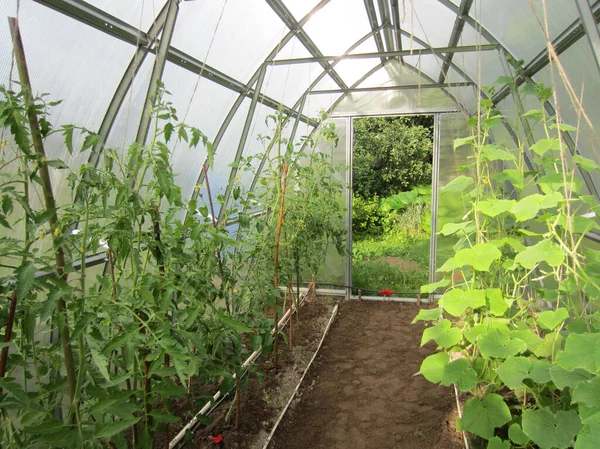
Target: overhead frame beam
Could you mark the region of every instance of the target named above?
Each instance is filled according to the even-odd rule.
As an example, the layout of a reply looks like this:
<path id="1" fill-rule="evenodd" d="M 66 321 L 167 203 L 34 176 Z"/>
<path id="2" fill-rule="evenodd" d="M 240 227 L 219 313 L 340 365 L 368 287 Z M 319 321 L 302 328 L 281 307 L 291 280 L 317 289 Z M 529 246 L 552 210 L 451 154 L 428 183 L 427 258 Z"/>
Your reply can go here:
<path id="1" fill-rule="evenodd" d="M 442 83 L 420 84 L 409 85 L 389 86 L 370 87 L 362 88 L 350 88 L 344 91 L 335 89 L 329 90 L 314 90 L 310 92 L 311 95 L 345 93 L 375 92 L 384 91 L 420 90 L 421 89 L 440 89 L 454 87 L 463 87 L 474 86 L 475 82 L 456 82 L 452 83 Z"/>
<path id="2" fill-rule="evenodd" d="M 407 56 L 418 56 L 435 54 L 475 52 L 499 50 L 500 45 L 496 43 L 494 44 L 471 45 L 456 47 L 439 47 L 435 48 L 429 47 L 420 49 L 396 51 L 377 52 L 367 53 L 349 54 L 338 56 L 320 56 L 300 58 L 271 60 L 265 63 L 269 65 L 281 65 L 300 64 L 329 61 L 335 61 L 361 59 L 369 59 L 382 58 L 386 59 Z"/>
<path id="3" fill-rule="evenodd" d="M 378 25 L 376 12 L 373 0 L 364 0 L 364 3 L 367 15 L 368 20 L 370 24 L 373 35 L 376 45 L 378 52 L 382 53 L 386 52 L 383 44 L 383 40 L 380 33 L 381 28 Z M 381 57 L 381 63 L 385 62 L 385 58 Z"/>
<path id="4" fill-rule="evenodd" d="M 392 24 L 390 10 L 388 0 L 378 0 L 378 5 L 380 13 L 383 29 L 382 31 L 384 35 L 385 43 L 388 52 L 396 50 L 394 43 L 394 39 L 392 33 Z"/>
<path id="5" fill-rule="evenodd" d="M 474 0 L 462 0 L 459 9 L 449 41 L 448 47 L 456 47 L 460 41 L 461 36 L 464 29 L 465 21 L 465 16 L 468 16 L 470 10 Z M 455 52 L 448 52 L 445 57 L 443 62 L 438 81 L 440 83 L 444 83 Z"/>
<path id="6" fill-rule="evenodd" d="M 298 21 L 294 17 L 285 5 L 282 0 L 265 0 L 266 2 L 280 18 L 289 29 L 294 32 L 299 40 L 314 57 L 318 58 L 323 56 L 321 52 L 317 46 L 308 35 Z M 326 70 L 340 88 L 344 89 L 348 87 L 343 80 L 331 66 L 331 65 L 327 60 L 319 61 L 325 72 Z"/>
<path id="7" fill-rule="evenodd" d="M 396 43 L 396 48 L 399 52 L 403 49 L 402 44 L 402 37 L 401 32 L 400 17 L 398 0 L 391 0 L 392 13 L 392 17 L 394 32 Z"/>

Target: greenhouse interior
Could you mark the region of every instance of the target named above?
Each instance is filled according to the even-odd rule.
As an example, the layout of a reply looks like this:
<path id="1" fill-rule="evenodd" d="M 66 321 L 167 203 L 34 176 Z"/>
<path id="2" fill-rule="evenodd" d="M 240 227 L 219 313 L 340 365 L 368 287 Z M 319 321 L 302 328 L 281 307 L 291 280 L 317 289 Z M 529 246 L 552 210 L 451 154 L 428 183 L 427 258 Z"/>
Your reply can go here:
<path id="1" fill-rule="evenodd" d="M 0 442 L 2 448 L 268 448 L 599 449 L 600 443 L 600 139 L 594 125 L 600 118 L 600 0 L 1 0 L 0 5 Z"/>

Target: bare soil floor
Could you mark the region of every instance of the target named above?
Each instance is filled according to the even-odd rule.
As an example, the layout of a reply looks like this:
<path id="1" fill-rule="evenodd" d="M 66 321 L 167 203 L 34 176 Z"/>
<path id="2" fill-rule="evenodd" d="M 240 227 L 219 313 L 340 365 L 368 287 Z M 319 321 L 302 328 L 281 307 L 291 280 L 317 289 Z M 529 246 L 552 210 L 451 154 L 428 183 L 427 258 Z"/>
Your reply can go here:
<path id="1" fill-rule="evenodd" d="M 456 405 L 451 389 L 431 384 L 421 376 L 413 376 L 418 370 L 423 359 L 433 351 L 433 346 L 419 348 L 423 324 L 409 325 L 418 310 L 416 305 L 387 302 L 342 302 L 338 316 L 300 390 L 300 397 L 296 399 L 279 426 L 268 449 L 365 449 L 369 448 L 428 449 L 456 449 L 464 447 L 461 434 L 455 431 Z"/>

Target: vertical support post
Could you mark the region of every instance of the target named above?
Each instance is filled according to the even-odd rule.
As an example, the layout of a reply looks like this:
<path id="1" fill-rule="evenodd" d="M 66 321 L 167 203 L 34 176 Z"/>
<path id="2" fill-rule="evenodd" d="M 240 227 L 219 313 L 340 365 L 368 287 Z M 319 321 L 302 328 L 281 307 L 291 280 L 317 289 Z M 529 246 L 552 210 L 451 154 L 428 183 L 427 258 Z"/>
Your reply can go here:
<path id="1" fill-rule="evenodd" d="M 588 0 L 574 0 L 577 6 L 581 20 L 595 60 L 598 69 L 600 70 L 600 33 L 591 7 Z"/>
<path id="2" fill-rule="evenodd" d="M 257 80 L 254 92 L 244 126 L 242 132 L 234 160 L 232 162 L 238 162 L 242 156 L 256 108 L 266 73 L 266 65 L 263 65 L 260 70 L 259 76 Z M 238 169 L 235 165 L 231 170 L 224 196 L 224 201 L 219 212 L 218 220 L 221 221 L 223 217 L 231 194 L 233 181 L 234 181 L 238 171 Z"/>
<path id="3" fill-rule="evenodd" d="M 145 144 L 151 120 L 151 116 L 150 112 L 152 107 L 153 99 L 157 91 L 158 83 L 162 77 L 164 70 L 167 55 L 170 45 L 178 13 L 179 5 L 179 0 L 170 0 L 169 8 L 159 43 L 155 61 L 148 88 L 136 138 L 136 142 L 141 146 Z"/>
<path id="4" fill-rule="evenodd" d="M 438 207 L 439 185 L 439 172 L 441 136 L 441 114 L 438 113 L 434 115 L 434 136 L 433 149 L 432 172 L 432 190 L 431 213 L 431 227 L 430 250 L 429 277 L 430 284 L 435 282 L 437 251 L 437 239 Z"/>
<path id="5" fill-rule="evenodd" d="M 346 274 L 345 278 L 346 292 L 346 299 L 350 300 L 352 293 L 352 211 L 353 161 L 353 135 L 353 119 L 349 116 L 346 120 L 346 167 L 346 205 L 347 209 L 346 220 L 347 237 L 346 246 L 347 255 L 346 264 Z"/>

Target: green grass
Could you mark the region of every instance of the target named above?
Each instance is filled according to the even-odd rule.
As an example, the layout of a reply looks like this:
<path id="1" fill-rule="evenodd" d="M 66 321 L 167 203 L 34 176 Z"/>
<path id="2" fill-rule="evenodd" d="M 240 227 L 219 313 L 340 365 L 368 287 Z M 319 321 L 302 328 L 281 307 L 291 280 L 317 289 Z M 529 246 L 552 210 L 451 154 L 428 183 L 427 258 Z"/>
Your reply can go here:
<path id="1" fill-rule="evenodd" d="M 428 283 L 429 245 L 429 235 L 423 234 L 398 234 L 388 234 L 380 238 L 372 238 L 353 242 L 353 285 L 364 289 L 377 290 L 388 289 L 400 292 L 419 292 L 420 286 Z M 383 259 L 389 257 L 400 258 L 407 267 L 393 266 Z M 373 295 L 373 292 L 365 292 L 366 295 Z"/>

